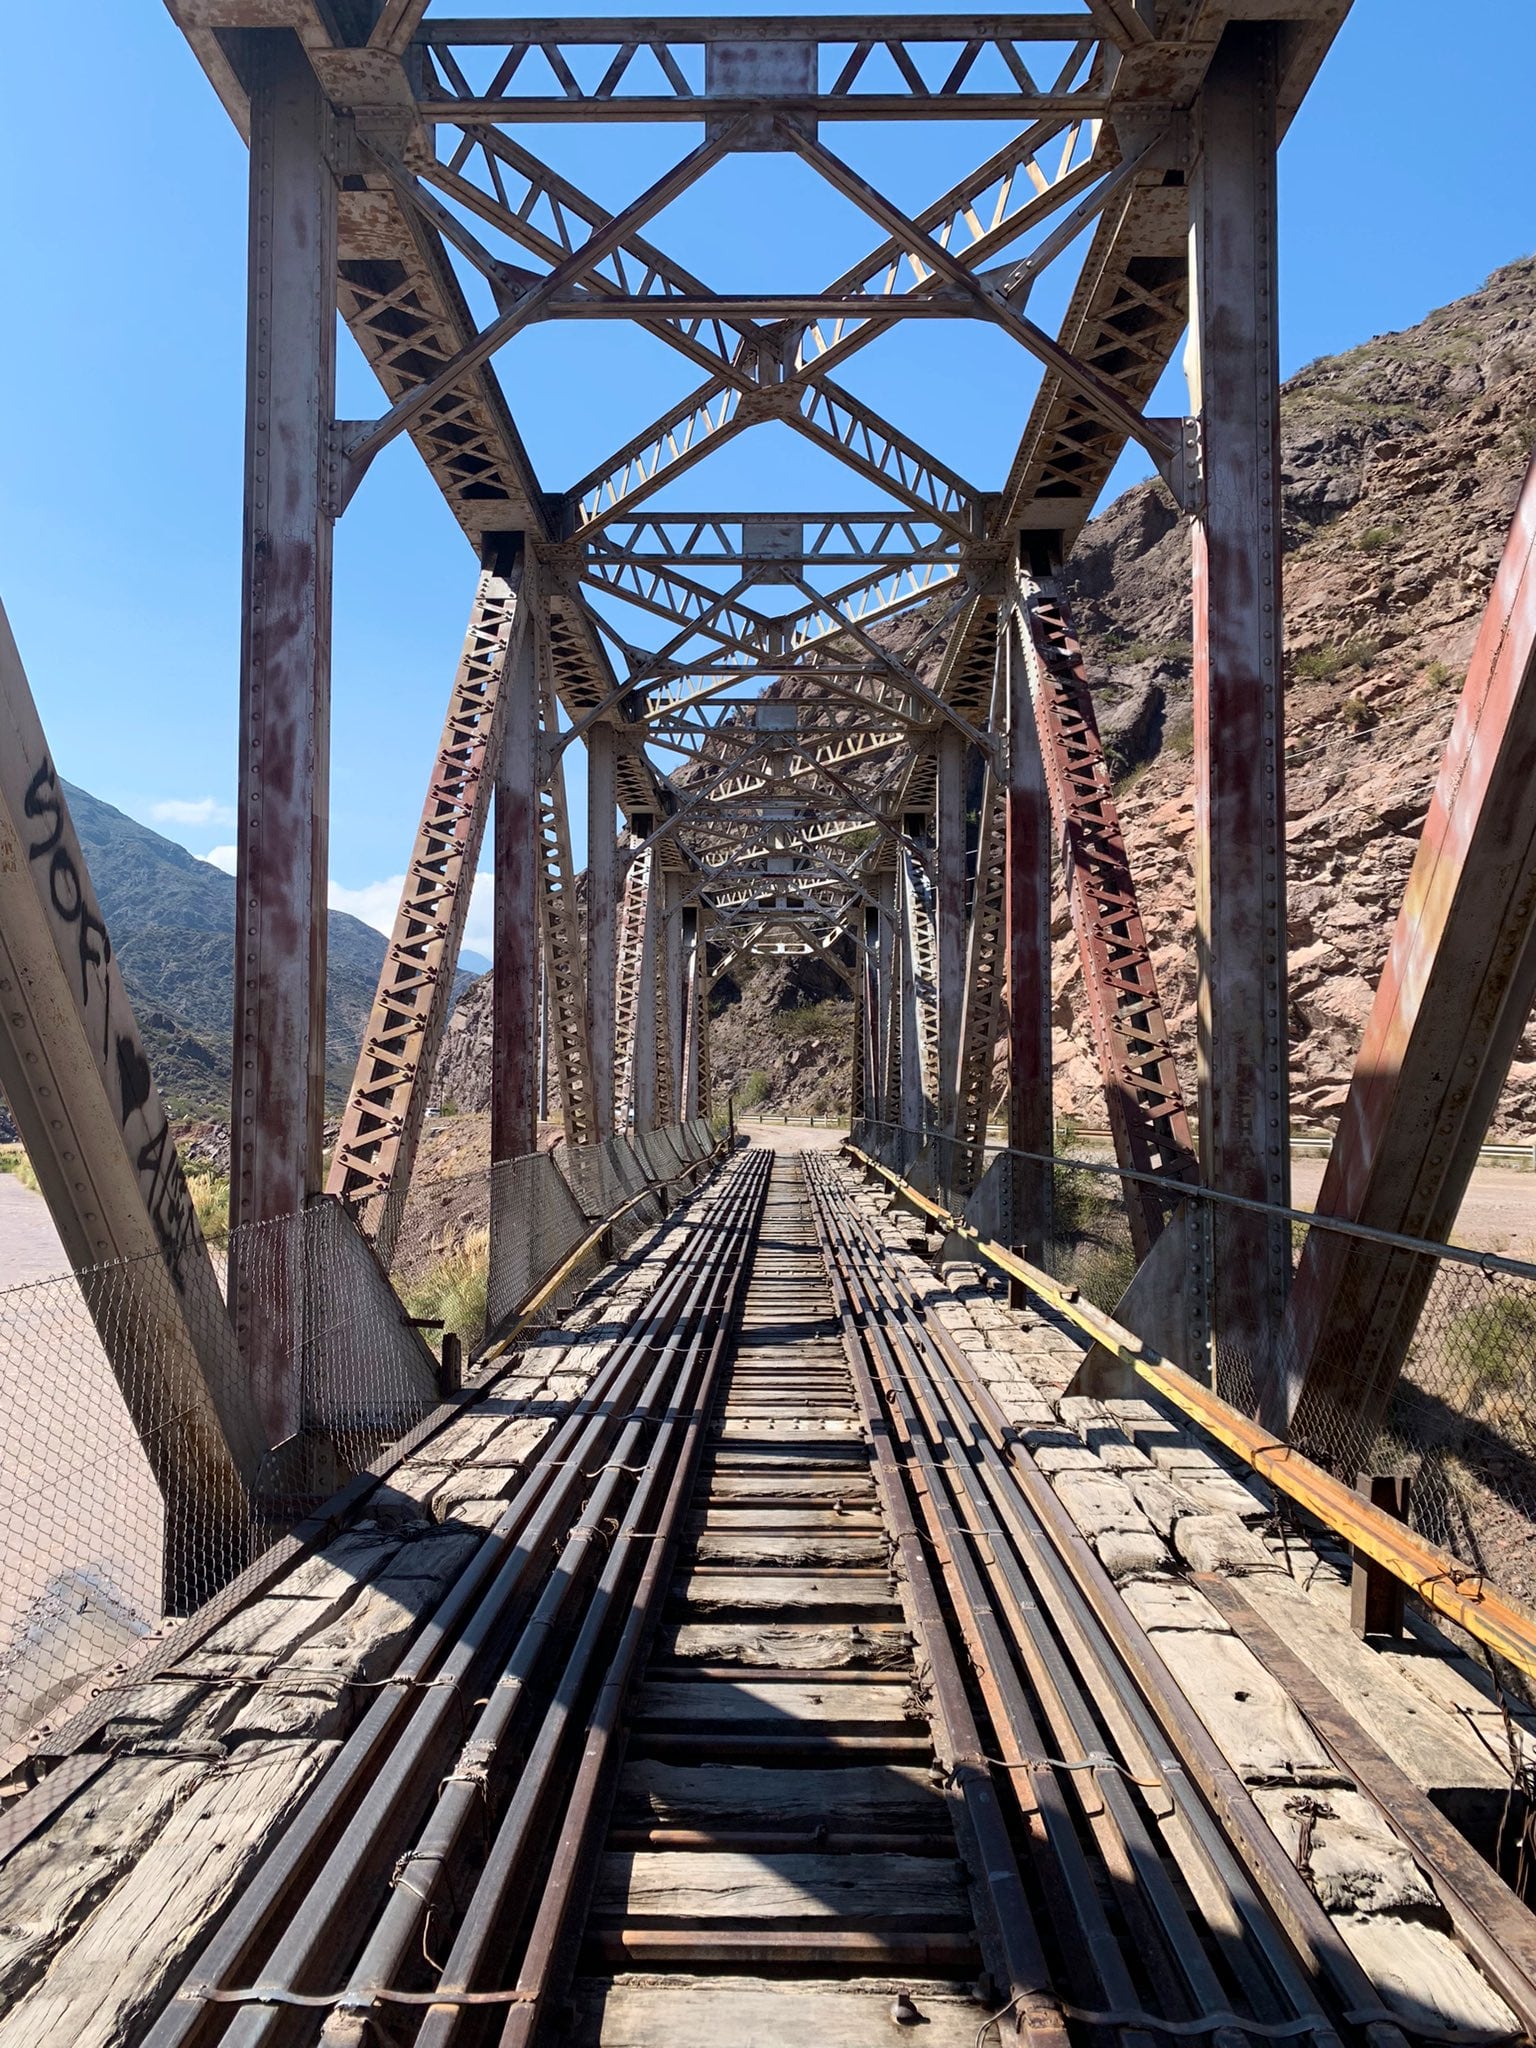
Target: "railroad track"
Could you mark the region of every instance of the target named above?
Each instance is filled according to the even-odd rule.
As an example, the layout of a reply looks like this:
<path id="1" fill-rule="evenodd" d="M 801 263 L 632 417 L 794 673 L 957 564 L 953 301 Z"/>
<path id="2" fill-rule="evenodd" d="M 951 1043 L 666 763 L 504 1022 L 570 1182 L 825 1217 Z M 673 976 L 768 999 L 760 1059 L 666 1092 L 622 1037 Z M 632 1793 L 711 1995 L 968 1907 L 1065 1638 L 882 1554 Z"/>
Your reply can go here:
<path id="1" fill-rule="evenodd" d="M 964 1355 L 885 1254 L 847 1175 L 823 1158 L 739 1153 L 691 1207 L 682 1250 L 389 1680 L 385 1680 L 148 2035 L 150 2043 L 577 2041 L 612 2048 L 876 2044 L 909 2027 L 931 2048 L 1017 2038 L 1034 2044 L 1299 2041 L 1407 2048 L 1407 2038 L 1032 1463 L 1021 1458 Z"/>

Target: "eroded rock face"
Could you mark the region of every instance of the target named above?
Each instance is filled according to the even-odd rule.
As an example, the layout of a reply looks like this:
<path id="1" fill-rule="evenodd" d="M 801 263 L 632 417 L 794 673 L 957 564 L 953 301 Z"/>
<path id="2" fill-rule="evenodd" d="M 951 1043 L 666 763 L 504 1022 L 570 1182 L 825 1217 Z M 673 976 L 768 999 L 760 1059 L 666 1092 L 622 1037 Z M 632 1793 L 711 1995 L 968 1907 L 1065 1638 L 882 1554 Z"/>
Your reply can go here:
<path id="1" fill-rule="evenodd" d="M 1477 630 L 1536 433 L 1536 259 L 1497 271 L 1482 289 L 1411 328 L 1309 366 L 1286 384 L 1282 401 L 1293 1110 L 1297 1122 L 1329 1128 L 1341 1105 Z M 1112 765 L 1165 1005 L 1190 1093 L 1194 1077 L 1194 919 L 1189 854 L 1193 817 L 1188 526 L 1158 483 L 1132 488 L 1084 531 L 1067 578 Z M 847 1102 L 851 1031 L 837 1019 L 840 995 L 802 967 L 773 964 L 722 993 L 714 1034 L 716 1099 L 765 1075 L 772 1107 L 800 1111 Z M 1064 898 L 1052 915 L 1057 1113 L 1099 1125 L 1104 1114 L 1076 949 Z M 462 998 L 440 1058 L 436 1094 L 469 1109 L 489 1104 L 489 983 Z M 1536 1137 L 1536 1036 L 1523 1042 L 1495 1121 L 1494 1136 Z M 919 609 L 884 629 L 893 652 L 910 651 L 928 621 Z M 785 1030 L 784 1013 L 797 1004 L 819 1006 L 815 1031 Z"/>
<path id="2" fill-rule="evenodd" d="M 1526 260 L 1496 272 L 1482 289 L 1407 330 L 1311 365 L 1286 384 L 1282 406 L 1292 1093 L 1294 1120 L 1329 1127 L 1342 1103 L 1475 637 L 1536 435 L 1536 263 Z M 1089 526 L 1071 560 L 1069 579 L 1106 740 L 1140 718 L 1152 669 L 1166 694 L 1157 749 L 1120 789 L 1125 829 L 1186 1086 L 1194 1072 L 1194 937 L 1188 849 L 1193 828 L 1187 534 L 1160 484 L 1137 486 Z M 1098 1123 L 1103 1112 L 1069 924 L 1056 919 L 1057 1108 Z M 1503 1095 L 1492 1135 L 1525 1139 L 1536 1133 L 1536 1038 L 1526 1037 Z"/>

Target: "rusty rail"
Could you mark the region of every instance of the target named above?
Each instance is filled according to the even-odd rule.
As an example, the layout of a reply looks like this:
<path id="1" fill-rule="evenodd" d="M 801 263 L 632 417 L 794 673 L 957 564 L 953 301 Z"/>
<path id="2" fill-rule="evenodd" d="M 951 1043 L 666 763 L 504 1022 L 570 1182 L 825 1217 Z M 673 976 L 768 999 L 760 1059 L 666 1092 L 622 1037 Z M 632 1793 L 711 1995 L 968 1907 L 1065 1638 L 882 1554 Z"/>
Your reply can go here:
<path id="1" fill-rule="evenodd" d="M 1432 1611 L 1458 1626 L 1525 1675 L 1536 1680 L 1536 1616 L 1446 1550 L 1423 1539 L 1189 1375 L 1103 1312 L 1034 1264 L 992 1241 L 851 1143 L 844 1148 L 850 1157 L 955 1237 L 965 1240 L 982 1263 L 1038 1295 L 1251 1467 L 1271 1485 L 1409 1587 Z"/>

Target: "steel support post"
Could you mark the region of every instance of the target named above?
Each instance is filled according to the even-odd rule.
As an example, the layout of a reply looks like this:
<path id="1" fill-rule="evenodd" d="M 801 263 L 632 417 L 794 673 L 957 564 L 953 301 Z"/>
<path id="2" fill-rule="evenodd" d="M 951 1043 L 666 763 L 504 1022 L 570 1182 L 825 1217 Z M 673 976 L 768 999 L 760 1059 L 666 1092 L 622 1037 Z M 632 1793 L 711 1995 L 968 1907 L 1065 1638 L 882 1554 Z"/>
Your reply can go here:
<path id="1" fill-rule="evenodd" d="M 958 1052 L 962 1036 L 966 940 L 966 790 L 969 750 L 964 735 L 946 722 L 937 740 L 935 811 L 937 874 L 935 911 L 939 1038 L 940 1043 L 938 1121 L 945 1138 L 953 1140 L 956 1135 Z"/>
<path id="2" fill-rule="evenodd" d="M 681 912 L 684 983 L 682 1014 L 683 1064 L 680 1096 L 682 1120 L 689 1121 L 701 1113 L 701 1072 L 702 1005 L 707 1002 L 707 973 L 699 910 L 694 906 L 685 906 Z"/>
<path id="3" fill-rule="evenodd" d="M 504 686 L 505 708 L 495 787 L 493 976 L 492 991 L 493 1041 L 491 1105 L 491 1153 L 493 1164 L 524 1156 L 535 1149 L 539 1106 L 541 954 L 539 912 L 540 850 L 539 778 L 540 730 L 539 644 L 537 631 L 523 630 L 515 645 Z M 493 1203 L 491 1259 L 497 1265 L 497 1215 Z"/>
<path id="4" fill-rule="evenodd" d="M 865 943 L 859 981 L 863 1023 L 862 1053 L 863 1069 L 861 1082 L 863 1115 L 876 1119 L 880 1115 L 883 1023 L 881 997 L 885 985 L 881 971 L 882 933 L 887 921 L 876 904 L 868 904 L 865 909 L 863 922 Z"/>
<path id="5" fill-rule="evenodd" d="M 593 1138 L 600 1141 L 614 1135 L 615 999 L 617 948 L 616 734 L 611 724 L 600 721 L 587 732 L 587 939 L 586 984 L 587 1036 L 591 1064 Z"/>
<path id="6" fill-rule="evenodd" d="M 671 1118 L 681 1118 L 684 1093 L 684 1070 L 687 1006 L 682 897 L 687 878 L 676 874 L 663 874 L 665 909 L 662 928 L 662 982 L 667 1026 L 666 1053 L 669 1070 Z"/>
<path id="7" fill-rule="evenodd" d="M 1051 836 L 1048 791 L 1018 620 L 1010 614 L 998 636 L 997 659 L 1006 666 L 999 698 L 1005 707 L 1006 749 L 1004 929 L 1007 965 L 1008 1043 L 1007 1142 L 1017 1152 L 1049 1156 L 1054 1142 L 1051 1041 Z M 1015 1157 L 1009 1179 L 1010 1243 L 1035 1262 L 1043 1260 L 1051 1213 L 1051 1167 Z"/>
<path id="8" fill-rule="evenodd" d="M 632 1122 L 635 1133 L 652 1130 L 656 1125 L 658 1037 L 657 1032 L 658 900 L 663 884 L 659 866 L 653 854 L 640 918 L 637 957 L 631 964 L 636 976 L 633 1042 Z"/>
<path id="9" fill-rule="evenodd" d="M 925 1108 L 912 925 L 915 905 L 904 875 L 898 875 L 898 943 L 900 986 L 900 1020 L 898 1036 L 899 1080 L 899 1121 L 903 1129 L 919 1133 L 927 1130 L 928 1120 Z"/>
<path id="10" fill-rule="evenodd" d="M 1536 469 L 1531 465 L 1473 654 L 1319 1194 L 1318 1212 L 1379 1229 L 1440 1241 L 1448 1238 L 1536 995 Z M 1433 1259 L 1315 1230 L 1306 1241 L 1289 1308 L 1283 1374 L 1261 1416 L 1272 1429 L 1291 1424 L 1325 1455 L 1358 1455 L 1384 1416 L 1437 1267 Z"/>
<path id="11" fill-rule="evenodd" d="M 1243 23 L 1225 30 L 1196 105 L 1197 153 L 1191 200 L 1192 313 L 1188 357 L 1192 402 L 1201 419 L 1205 487 L 1193 530 L 1195 784 L 1200 1163 L 1203 1181 L 1214 1189 L 1277 1206 L 1289 1203 L 1287 982 L 1276 286 L 1276 89 L 1278 28 Z M 1285 1221 L 1220 1209 L 1212 1220 L 1211 1339 L 1219 1369 L 1248 1373 L 1260 1395 L 1274 1372 L 1290 1268 L 1290 1235 Z"/>
<path id="12" fill-rule="evenodd" d="M 335 378 L 337 194 L 328 154 L 332 117 L 296 34 L 276 29 L 250 34 L 250 236 L 231 1199 L 236 1239 L 230 1274 L 237 1329 L 273 1444 L 299 1429 L 298 1390 L 293 1371 L 303 1277 L 295 1263 L 260 1314 L 252 1297 L 237 1232 L 297 1212 L 322 1186 L 332 537 L 329 478 Z"/>

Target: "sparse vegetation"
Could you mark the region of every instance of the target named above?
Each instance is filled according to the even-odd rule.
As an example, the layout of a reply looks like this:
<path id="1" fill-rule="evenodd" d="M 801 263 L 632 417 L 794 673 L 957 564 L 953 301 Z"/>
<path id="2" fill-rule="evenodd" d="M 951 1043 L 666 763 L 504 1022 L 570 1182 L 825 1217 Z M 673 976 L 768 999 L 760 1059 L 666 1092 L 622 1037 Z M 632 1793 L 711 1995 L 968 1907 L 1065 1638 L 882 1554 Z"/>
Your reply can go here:
<path id="1" fill-rule="evenodd" d="M 1371 526 L 1360 535 L 1357 544 L 1360 549 L 1367 552 L 1381 551 L 1390 545 L 1398 536 L 1402 529 L 1398 523 Z"/>
<path id="2" fill-rule="evenodd" d="M 753 1070 L 748 1076 L 746 1081 L 732 1098 L 735 1111 L 739 1115 L 761 1105 L 771 1095 L 772 1083 L 770 1075 L 765 1070 Z"/>
<path id="3" fill-rule="evenodd" d="M 1444 687 L 1455 681 L 1455 672 L 1448 664 L 1438 659 L 1433 659 L 1421 671 L 1421 679 L 1431 687 Z"/>
<path id="4" fill-rule="evenodd" d="M 230 1185 L 228 1177 L 211 1171 L 195 1172 L 186 1174 L 187 1186 L 204 1239 L 212 1246 L 227 1245 L 229 1235 Z"/>
<path id="5" fill-rule="evenodd" d="M 1187 663 L 1192 659 L 1193 649 L 1191 642 L 1180 640 L 1155 640 L 1137 639 L 1121 644 L 1112 639 L 1104 647 L 1105 660 L 1112 666 L 1127 665 L 1154 660 Z"/>
<path id="6" fill-rule="evenodd" d="M 852 1028 L 852 1004 L 846 1000 L 829 998 L 822 1001 L 800 1005 L 776 1012 L 770 1020 L 772 1032 L 781 1037 L 794 1040 L 808 1040 L 823 1037 L 844 1038 Z"/>
<path id="7" fill-rule="evenodd" d="M 0 1172 L 13 1176 L 24 1186 L 35 1192 L 40 1192 L 35 1171 L 23 1146 L 16 1144 L 0 1145 Z"/>
<path id="8" fill-rule="evenodd" d="M 1346 727 L 1355 732 L 1369 731 L 1379 723 L 1379 714 L 1374 707 L 1358 696 L 1351 696 L 1341 705 L 1339 716 Z"/>
<path id="9" fill-rule="evenodd" d="M 1341 645 L 1329 643 L 1297 653 L 1292 660 L 1296 679 L 1312 681 L 1333 681 L 1352 669 L 1368 669 L 1379 651 L 1377 642 L 1366 636 L 1355 636 Z"/>
<path id="10" fill-rule="evenodd" d="M 445 1328 L 462 1336 L 467 1352 L 478 1343 L 484 1331 L 487 1311 L 489 1256 L 489 1231 L 483 1228 L 469 1232 L 459 1243 L 444 1248 L 414 1277 L 397 1285 L 408 1315 L 441 1322 Z M 436 1347 L 440 1342 L 440 1331 L 423 1332 Z"/>
<path id="11" fill-rule="evenodd" d="M 1516 1393 L 1523 1404 L 1529 1399 L 1536 1371 L 1536 1301 L 1525 1295 L 1497 1294 L 1452 1319 L 1449 1349 L 1468 1377 L 1470 1397 Z"/>

